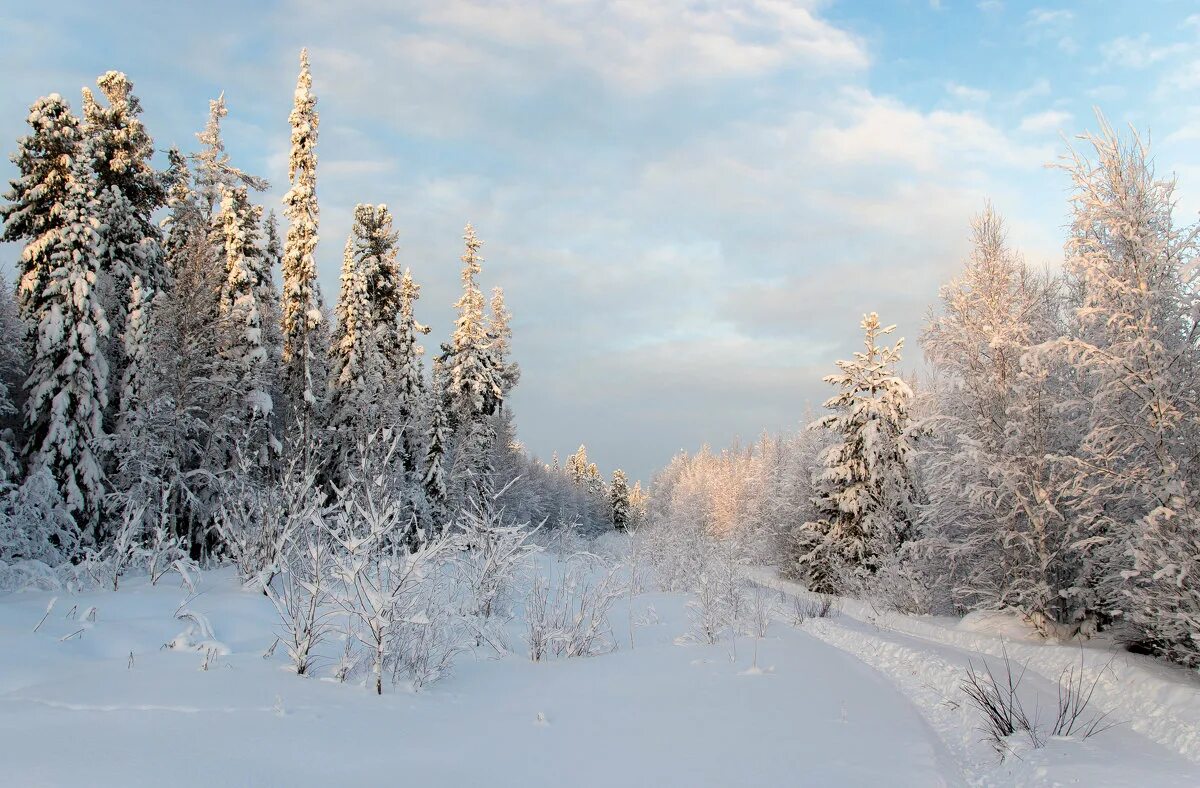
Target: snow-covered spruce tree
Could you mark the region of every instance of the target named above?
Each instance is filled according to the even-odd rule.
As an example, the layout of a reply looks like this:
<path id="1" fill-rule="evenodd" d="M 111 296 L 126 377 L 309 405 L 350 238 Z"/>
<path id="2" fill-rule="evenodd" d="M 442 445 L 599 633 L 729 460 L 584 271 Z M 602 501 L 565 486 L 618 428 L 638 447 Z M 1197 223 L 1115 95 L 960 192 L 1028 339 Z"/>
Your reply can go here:
<path id="1" fill-rule="evenodd" d="M 882 327 L 876 314 L 872 312 L 863 318 L 864 350 L 856 352 L 851 360 L 836 362 L 841 371 L 824 379 L 841 390 L 824 405 L 834 412 L 819 419 L 811 426 L 833 432 L 837 441 L 824 453 L 816 481 L 818 518 L 804 524 L 799 535 L 801 572 L 810 590 L 821 593 L 840 593 L 859 587 L 912 536 L 914 519 L 911 440 L 909 434 L 909 407 L 912 389 L 895 371 L 903 344 L 903 338 L 893 347 L 879 345 L 879 338 L 893 331 L 895 326 Z"/>
<path id="2" fill-rule="evenodd" d="M 325 395 L 325 350 L 321 334 L 322 310 L 314 255 L 318 239 L 319 210 L 316 195 L 316 146 L 319 122 L 315 97 L 312 93 L 307 50 L 301 50 L 301 64 L 290 121 L 292 130 L 289 169 L 290 188 L 284 198 L 285 215 L 289 222 L 282 262 L 283 280 L 282 328 L 283 334 L 283 386 L 289 412 L 302 431 L 309 430 L 316 420 Z"/>
<path id="3" fill-rule="evenodd" d="M 153 143 L 140 118 L 142 111 L 140 101 L 132 92 L 133 84 L 122 72 L 110 71 L 97 78 L 97 85 L 108 104 L 102 106 L 88 88 L 83 89 L 83 134 L 86 139 L 84 153 L 90 160 L 97 184 L 96 229 L 99 238 L 100 272 L 106 280 L 104 297 L 115 344 L 123 336 L 128 293 L 133 276 L 140 276 L 145 286 L 157 292 L 169 288 L 169 273 L 163 261 L 160 232 L 151 215 L 167 202 L 169 183 L 167 177 L 152 166 Z M 120 348 L 118 344 L 112 349 L 118 357 L 114 372 L 120 373 L 123 367 Z"/>
<path id="4" fill-rule="evenodd" d="M 104 414 L 108 401 L 108 364 L 101 344 L 110 329 L 96 288 L 101 273 L 97 270 L 96 191 L 87 156 L 77 156 L 72 164 L 69 189 L 62 207 L 63 226 L 49 241 L 50 275 L 45 287 L 43 303 L 35 316 L 37 328 L 30 375 L 27 382 L 26 421 L 28 440 L 25 454 L 31 474 L 44 467 L 51 473 L 65 506 L 87 541 L 98 542 L 102 535 L 102 504 L 106 489 L 103 455 L 106 441 Z"/>
<path id="5" fill-rule="evenodd" d="M 15 482 L 19 476 L 15 450 L 20 446 L 22 400 L 20 394 L 29 371 L 27 347 L 25 341 L 26 329 L 20 317 L 14 294 L 6 278 L 0 274 L 0 478 Z"/>
<path id="6" fill-rule="evenodd" d="M 4 221 L 3 242 L 25 242 L 17 268 L 16 288 L 19 311 L 32 340 L 36 329 L 37 317 L 45 307 L 45 293 L 52 269 L 50 257 L 54 243 L 66 223 L 65 208 L 70 187 L 72 161 L 77 155 L 80 137 L 79 122 L 72 114 L 66 101 L 58 93 L 36 100 L 26 118 L 32 132 L 18 140 L 18 150 L 10 157 L 19 172 L 4 197 L 7 204 L 0 208 L 0 216 Z"/>
<path id="7" fill-rule="evenodd" d="M 587 454 L 586 445 L 581 444 L 575 452 L 567 457 L 564 469 L 568 477 L 577 488 L 584 489 L 586 485 L 589 465 Z"/>
<path id="8" fill-rule="evenodd" d="M 396 336 L 394 344 L 385 342 L 384 351 L 393 357 L 388 359 L 388 396 L 394 400 L 396 411 L 391 421 L 402 431 L 401 454 L 406 475 L 411 477 L 417 472 L 421 439 L 419 423 L 424 395 L 423 349 L 418 342 L 418 336 L 430 333 L 430 328 L 415 321 L 414 306 L 420 295 L 420 286 L 414 281 L 410 270 L 406 269 L 401 280 L 399 309 L 396 315 Z"/>
<path id="9" fill-rule="evenodd" d="M 448 419 L 457 436 L 466 436 L 477 430 L 476 423 L 495 412 L 504 393 L 498 379 L 484 312 L 485 300 L 477 281 L 483 259 L 479 254 L 481 243 L 469 223 L 464 230 L 465 251 L 461 258 L 463 293 L 455 305 L 458 314 L 449 346 L 444 349 L 443 358 L 447 379 Z"/>
<path id="10" fill-rule="evenodd" d="M 931 445 L 923 453 L 929 499 L 921 520 L 928 537 L 921 545 L 946 572 L 960 602 L 970 607 L 1017 609 L 1042 631 L 1094 626 L 1095 611 L 1081 588 L 1085 559 L 1073 545 L 1082 537 L 1066 503 L 1067 468 L 1050 458 L 1074 453 L 1076 418 L 1062 367 L 1037 347 L 1062 335 L 1058 283 L 1032 273 L 1007 244 L 1004 222 L 988 204 L 972 225 L 972 253 L 961 276 L 940 288 L 941 313 L 931 315 L 921 342 L 937 378 Z"/>
<path id="11" fill-rule="evenodd" d="M 399 307 L 392 290 L 398 291 L 399 279 L 394 280 L 396 235 L 392 230 L 391 216 L 386 207 L 361 204 L 355 208 L 355 221 L 345 249 L 337 311 L 337 325 L 332 354 L 330 424 L 336 435 L 342 466 L 346 463 L 363 437 L 380 429 L 391 427 L 392 403 L 385 401 L 386 379 L 390 373 L 386 351 L 392 351 L 397 318 L 391 307 Z"/>
<path id="12" fill-rule="evenodd" d="M 241 435 L 248 421 L 259 425 L 248 437 L 257 447 L 242 446 L 239 452 L 254 454 L 263 466 L 268 458 L 269 441 L 268 422 L 273 410 L 270 383 L 269 354 L 264 340 L 263 313 L 271 291 L 270 276 L 262 250 L 258 247 L 258 228 L 262 208 L 249 204 L 246 187 L 226 188 L 219 217 L 225 232 L 226 273 L 221 294 L 221 313 L 224 323 L 220 354 L 225 392 L 223 406 L 218 417 L 223 423 L 217 428 L 227 444 L 236 435 Z"/>
<path id="13" fill-rule="evenodd" d="M 433 390 L 430 399 L 430 423 L 427 437 L 422 486 L 429 513 L 429 522 L 422 524 L 428 532 L 445 529 L 448 513 L 448 491 L 444 467 L 448 429 L 445 416 L 444 395 L 444 374 L 439 362 L 435 361 L 433 373 Z"/>
<path id="14" fill-rule="evenodd" d="M 618 530 L 624 531 L 630 526 L 631 514 L 630 493 L 626 475 L 623 470 L 618 469 L 613 472 L 612 481 L 609 488 L 609 492 L 613 525 Z"/>
<path id="15" fill-rule="evenodd" d="M 195 179 L 194 190 L 200 211 L 210 221 L 219 213 L 226 190 L 243 186 L 249 190 L 264 191 L 268 185 L 265 180 L 249 174 L 232 165 L 229 156 L 226 152 L 221 133 L 221 122 L 229 113 L 223 94 L 210 101 L 209 117 L 204 130 L 195 134 L 202 148 L 191 156 L 194 166 Z M 211 235 L 214 246 L 223 252 L 224 242 L 224 232 L 219 222 L 214 221 Z"/>
<path id="16" fill-rule="evenodd" d="M 519 382 L 520 369 L 518 364 L 511 360 L 512 331 L 511 326 L 512 315 L 505 303 L 503 289 L 497 286 L 492 292 L 488 322 L 488 332 L 494 374 L 501 387 L 500 406 Z"/>
<path id="17" fill-rule="evenodd" d="M 1200 364 L 1197 333 L 1200 328 L 1194 278 L 1198 226 L 1178 226 L 1174 218 L 1174 181 L 1157 179 L 1144 144 L 1136 136 L 1125 141 L 1100 117 L 1100 132 L 1081 137 L 1096 159 L 1074 151 L 1064 166 L 1074 182 L 1073 217 L 1065 267 L 1076 305 L 1076 325 L 1062 345 L 1075 365 L 1083 399 L 1087 402 L 1086 432 L 1074 463 L 1077 473 L 1073 509 L 1089 525 L 1091 541 L 1105 570 L 1100 597 L 1133 628 L 1130 638 L 1145 648 L 1191 666 L 1200 665 L 1200 511 L 1197 488 L 1200 472 L 1195 448 L 1200 441 L 1200 404 L 1195 383 Z"/>

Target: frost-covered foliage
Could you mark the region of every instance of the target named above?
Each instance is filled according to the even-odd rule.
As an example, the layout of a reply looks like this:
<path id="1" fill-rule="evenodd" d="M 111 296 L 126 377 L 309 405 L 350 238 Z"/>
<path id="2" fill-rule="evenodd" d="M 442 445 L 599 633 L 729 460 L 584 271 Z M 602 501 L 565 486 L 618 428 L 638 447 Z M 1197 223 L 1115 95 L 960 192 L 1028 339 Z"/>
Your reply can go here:
<path id="1" fill-rule="evenodd" d="M 1041 346 L 1063 334 L 1060 284 L 1030 270 L 1008 246 L 1003 222 L 989 204 L 972 225 L 972 253 L 961 276 L 942 287 L 940 313 L 932 314 L 921 341 L 927 358 L 937 373 L 934 395 L 936 413 L 926 422 L 932 444 L 923 452 L 928 500 L 922 521 L 928 537 L 918 548 L 937 561 L 944 579 L 949 579 L 960 605 L 1017 609 L 1045 631 L 1094 626 L 1096 606 L 1085 590 L 1088 558 L 1076 545 L 1084 537 L 1077 517 L 1067 508 L 1070 470 L 1053 457 L 1071 455 L 1077 447 L 1078 407 L 1070 393 L 1060 357 Z"/>
<path id="2" fill-rule="evenodd" d="M 221 356 L 225 364 L 224 372 L 228 376 L 226 417 L 232 425 L 244 424 L 248 418 L 265 424 L 273 409 L 270 387 L 269 354 L 265 340 L 264 319 L 267 304 L 272 301 L 271 275 L 265 255 L 258 245 L 258 235 L 262 206 L 250 205 L 244 186 L 225 189 L 217 220 L 224 230 L 225 280 L 221 295 L 221 313 L 227 331 L 222 339 Z"/>
<path id="3" fill-rule="evenodd" d="M 1132 628 L 1129 637 L 1149 649 L 1190 665 L 1200 665 L 1200 501 L 1200 470 L 1195 449 L 1200 439 L 1200 402 L 1194 382 L 1200 367 L 1195 276 L 1198 225 L 1178 225 L 1174 217 L 1174 182 L 1156 177 L 1147 149 L 1137 137 L 1124 141 L 1101 117 L 1100 133 L 1082 137 L 1093 158 L 1074 150 L 1064 166 L 1071 177 L 1073 218 L 1065 266 L 1076 317 L 1070 332 L 1060 343 L 1075 370 L 1082 401 L 1087 402 L 1081 446 L 1069 462 L 1076 474 L 1071 507 L 1085 524 L 1093 550 L 1106 571 L 1097 583 L 1102 603 Z"/>
<path id="4" fill-rule="evenodd" d="M 431 619 L 425 605 L 429 598 L 424 592 L 423 581 L 427 573 L 450 552 L 453 541 L 449 534 L 439 533 L 419 541 L 415 550 L 404 534 L 416 525 L 400 506 L 400 499 L 390 487 L 392 475 L 386 469 L 393 460 L 398 442 L 385 434 L 377 440 L 372 435 L 358 453 L 357 466 L 350 472 L 338 512 L 333 517 L 335 576 L 345 591 L 341 601 L 353 626 L 350 633 L 367 652 L 373 689 L 381 695 L 385 672 L 394 668 L 398 642 L 403 642 L 406 625 L 423 626 Z"/>
<path id="5" fill-rule="evenodd" d="M 623 470 L 618 469 L 613 472 L 612 482 L 609 487 L 609 498 L 612 511 L 613 526 L 618 530 L 625 530 L 633 525 L 634 515 L 631 504 L 627 477 Z"/>
<path id="6" fill-rule="evenodd" d="M 494 413 L 503 394 L 500 382 L 497 378 L 485 314 L 485 299 L 476 279 L 482 270 L 483 259 L 479 252 L 482 244 L 469 223 L 464 230 L 465 250 L 461 258 L 463 292 L 455 307 L 459 312 L 444 362 L 446 370 L 448 408 L 452 424 L 464 431 L 484 416 Z"/>
<path id="7" fill-rule="evenodd" d="M 0 503 L 0 562 L 36 561 L 51 566 L 57 566 L 65 562 L 75 554 L 79 546 L 80 536 L 73 519 L 63 505 L 54 479 L 47 468 L 41 468 L 30 474 L 21 485 L 6 484 Z"/>
<path id="8" fill-rule="evenodd" d="M 357 469 L 359 445 L 378 431 L 399 440 L 386 462 L 383 482 L 400 532 L 388 535 L 414 551 L 483 504 L 509 521 L 581 526 L 590 531 L 612 527 L 608 493 L 595 468 L 586 490 L 529 455 L 516 438 L 513 414 L 502 406 L 519 380 L 510 312 L 499 287 L 485 300 L 478 240 L 468 227 L 458 321 L 440 362 L 426 368 L 417 276 L 397 263 L 396 233 L 387 206 L 359 205 L 348 250 L 334 336 L 317 287 L 315 265 L 319 210 L 316 197 L 317 111 L 307 53 L 303 51 L 292 110 L 286 240 L 254 198 L 268 183 L 235 165 L 222 139 L 222 125 L 230 113 L 223 93 L 209 104 L 208 120 L 191 155 L 172 148 L 161 172 L 131 79 L 114 70 L 99 77 L 97 94 L 85 90 L 81 120 L 57 94 L 36 101 L 14 159 L 18 172 L 3 204 L 4 240 L 23 243 L 16 305 L 4 297 L 0 318 L 0 561 L 80 562 L 70 576 L 118 578 L 152 551 L 199 560 L 233 560 L 247 579 L 277 595 L 282 618 L 297 619 L 305 573 L 285 571 L 292 554 L 314 556 L 315 541 L 300 547 L 305 495 L 322 493 L 336 509 Z M 404 658 L 418 684 L 439 672 L 448 631 L 432 617 Z M 314 638 L 312 619 L 288 642 L 299 670 L 304 664 L 304 638 Z M 641 499 L 637 485 L 630 491 L 627 522 L 635 522 Z M 274 292 L 273 266 L 283 268 L 283 294 Z M 299 490 L 296 467 L 311 491 Z"/>
<path id="9" fill-rule="evenodd" d="M 460 550 L 455 571 L 463 597 L 460 612 L 464 621 L 475 634 L 477 643 L 487 643 L 500 651 L 502 643 L 497 627 L 511 619 L 512 591 L 519 573 L 528 568 L 527 564 L 538 549 L 529 541 L 535 530 L 529 523 L 512 522 L 506 519 L 502 510 L 489 506 L 462 513 L 452 533 Z"/>
<path id="10" fill-rule="evenodd" d="M 816 515 L 812 478 L 821 450 L 828 438 L 819 431 L 802 430 L 777 437 L 764 435 L 754 446 L 726 450 L 716 454 L 706 448 L 694 455 L 679 454 L 654 478 L 648 503 L 637 484 L 630 491 L 631 506 L 646 525 L 638 532 L 645 541 L 648 560 L 658 565 L 658 573 L 666 588 L 685 588 L 699 570 L 705 539 L 730 539 L 750 564 L 773 563 L 793 576 L 798 568 L 800 524 Z"/>
<path id="11" fill-rule="evenodd" d="M 533 576 L 524 601 L 525 637 L 529 658 L 536 663 L 552 655 L 561 658 L 589 657 L 613 651 L 617 645 L 608 613 L 614 603 L 628 592 L 627 580 L 619 567 L 594 554 L 579 551 L 568 556 L 557 566 L 551 565 L 538 570 Z"/>
<path id="12" fill-rule="evenodd" d="M 125 300 L 133 275 L 139 275 L 146 286 L 158 290 L 167 286 L 169 273 L 163 262 L 159 230 L 152 217 L 152 213 L 167 202 L 169 179 L 152 165 L 154 144 L 141 119 L 141 102 L 133 92 L 133 82 L 122 72 L 108 71 L 95 81 L 107 104 L 103 106 L 87 88 L 83 88 L 83 121 L 81 129 L 86 141 L 81 150 L 93 171 L 100 203 L 97 207 L 98 234 L 108 258 L 103 268 L 106 277 L 111 278 L 110 293 L 114 303 L 105 305 L 114 316 L 114 337 L 119 338 L 124 332 Z"/>

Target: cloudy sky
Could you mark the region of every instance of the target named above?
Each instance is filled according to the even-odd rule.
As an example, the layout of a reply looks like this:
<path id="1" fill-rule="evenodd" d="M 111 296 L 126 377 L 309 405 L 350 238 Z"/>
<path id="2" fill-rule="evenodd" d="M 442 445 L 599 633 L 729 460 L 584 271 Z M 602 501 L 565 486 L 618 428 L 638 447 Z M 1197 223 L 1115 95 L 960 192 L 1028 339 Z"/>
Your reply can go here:
<path id="1" fill-rule="evenodd" d="M 236 163 L 272 181 L 264 204 L 277 207 L 286 188 L 287 124 L 300 46 L 309 47 L 320 114 L 321 285 L 334 297 L 342 248 L 355 202 L 387 203 L 396 214 L 403 261 L 425 287 L 418 316 L 443 337 L 451 324 L 463 224 L 471 220 L 485 242 L 485 286 L 504 285 L 515 317 L 516 355 L 525 372 L 514 401 L 522 440 L 543 458 L 586 442 L 605 472 L 618 465 L 644 479 L 677 451 L 793 426 L 828 394 L 819 378 L 855 346 L 861 313 L 874 309 L 909 338 L 912 361 L 926 308 L 963 258 L 969 218 L 989 196 L 1009 219 L 1012 239 L 1032 262 L 1055 265 L 1060 253 L 1067 181 L 1051 167 L 1068 137 L 1095 125 L 1092 107 L 1150 134 L 1161 171 L 1178 173 L 1186 215 L 1200 208 L 1200 19 L 1194 2 L 1097 0 L 1050 6 L 1000 0 L 818 1 L 568 0 L 395 2 L 299 0 L 189 4 L 60 0 L 0 6 L 6 66 L 0 84 L 0 144 L 10 151 L 35 97 L 57 91 L 79 106 L 79 89 L 107 69 L 122 69 L 133 79 L 158 147 L 193 147 L 210 99 L 224 90 L 230 110 L 225 142 Z M 0 262 L 9 270 L 18 250 L 0 245 Z"/>

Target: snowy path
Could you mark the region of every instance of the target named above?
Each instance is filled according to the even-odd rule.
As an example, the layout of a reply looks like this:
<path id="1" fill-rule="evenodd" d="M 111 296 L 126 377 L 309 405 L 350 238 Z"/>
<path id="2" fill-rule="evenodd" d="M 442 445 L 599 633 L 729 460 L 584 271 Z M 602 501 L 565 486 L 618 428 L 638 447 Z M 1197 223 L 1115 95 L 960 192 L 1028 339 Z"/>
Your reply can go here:
<path id="1" fill-rule="evenodd" d="M 523 657 L 518 627 L 512 632 L 513 655 L 499 661 L 461 657 L 454 675 L 417 696 L 399 690 L 376 698 L 360 687 L 298 677 L 282 669 L 282 658 L 262 659 L 275 620 L 266 599 L 237 589 L 228 572 L 204 573 L 202 594 L 190 606 L 210 619 L 216 637 L 230 650 L 203 672 L 201 654 L 159 649 L 183 627 L 172 615 L 184 592 L 132 582 L 119 593 L 91 593 L 60 601 L 37 634 L 31 632 L 46 608 L 50 595 L 32 592 L 0 598 L 0 785 L 190 785 L 307 786 L 404 784 L 438 786 L 700 786 L 849 785 L 930 786 L 962 784 L 954 755 L 905 696 L 879 673 L 810 634 L 777 621 L 758 649 L 760 672 L 752 670 L 753 641 L 740 639 L 733 659 L 730 645 L 680 645 L 675 640 L 688 629 L 684 595 L 648 594 L 635 598 L 636 615 L 656 622 L 635 629 L 635 649 L 628 644 L 628 609 L 615 609 L 612 618 L 621 648 L 608 656 L 533 664 Z M 94 624 L 65 616 L 93 605 L 98 609 Z"/>
<path id="2" fill-rule="evenodd" d="M 1194 786 L 1200 783 L 1200 724 L 1200 687 L 1190 676 L 1134 655 L 1029 642 L 978 632 L 952 629 L 935 622 L 874 609 L 861 602 L 844 599 L 839 617 L 805 621 L 804 628 L 820 639 L 851 654 L 884 675 L 913 702 L 953 754 L 967 782 L 980 785 L 1053 785 L 1075 783 L 1082 785 Z M 1054 714 L 1059 673 L 1082 659 L 1088 679 L 1101 675 L 1092 704 L 1098 711 L 1109 711 L 1116 726 L 1088 740 L 1051 738 L 1044 749 L 1035 749 L 1021 736 L 1012 736 L 1012 751 L 1002 762 L 981 736 L 978 712 L 965 703 L 960 687 L 967 665 L 1003 671 L 1003 654 L 1028 669 L 1020 687 L 1028 709 L 1038 708 L 1043 721 Z M 810 597 L 800 586 L 781 580 L 768 570 L 752 572 L 755 581 L 788 597 Z"/>

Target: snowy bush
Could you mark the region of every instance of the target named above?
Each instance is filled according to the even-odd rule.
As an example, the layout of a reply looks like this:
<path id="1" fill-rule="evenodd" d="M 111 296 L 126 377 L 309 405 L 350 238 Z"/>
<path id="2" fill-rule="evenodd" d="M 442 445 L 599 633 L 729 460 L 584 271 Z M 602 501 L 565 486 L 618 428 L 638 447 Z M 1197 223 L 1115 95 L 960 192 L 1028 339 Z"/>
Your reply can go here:
<path id="1" fill-rule="evenodd" d="M 421 540 L 414 550 L 404 535 L 410 525 L 410 516 L 403 510 L 385 471 L 398 443 L 394 440 L 378 448 L 366 444 L 331 516 L 334 575 L 340 587 L 339 601 L 351 625 L 350 635 L 367 651 L 375 693 L 382 694 L 383 676 L 390 670 L 394 677 L 397 654 L 406 650 L 405 632 L 411 635 L 410 625 L 423 625 L 431 619 L 426 606 L 431 599 L 426 588 L 426 577 L 446 570 L 445 565 L 457 545 L 452 537 L 440 532 Z"/>
<path id="2" fill-rule="evenodd" d="M 508 614 L 511 590 L 515 577 L 537 551 L 530 541 L 537 529 L 525 524 L 510 523 L 504 519 L 503 511 L 487 506 L 475 505 L 461 514 L 452 536 L 459 552 L 456 562 L 456 576 L 464 592 L 464 605 L 463 614 L 487 622 L 496 614 L 503 618 Z"/>
<path id="3" fill-rule="evenodd" d="M 620 567 L 609 564 L 594 554 L 580 553 L 565 559 L 556 573 L 554 563 L 535 574 L 525 598 L 524 611 L 528 651 L 531 661 L 540 661 L 549 655 L 568 658 L 593 656 L 614 650 L 616 645 L 608 615 L 613 604 L 628 591 L 620 578 Z"/>
<path id="4" fill-rule="evenodd" d="M 21 486 L 9 486 L 0 497 L 0 561 L 9 562 L 35 561 L 52 566 L 64 563 L 76 554 L 79 548 L 79 533 L 74 521 L 63 506 L 53 478 L 47 468 L 33 470 Z"/>
<path id="5" fill-rule="evenodd" d="M 297 538 L 293 539 L 280 572 L 264 589 L 278 613 L 282 626 L 280 637 L 286 648 L 294 670 L 299 676 L 310 673 L 315 657 L 314 651 L 333 631 L 333 561 L 329 536 L 320 513 L 313 511 L 309 527 Z"/>

